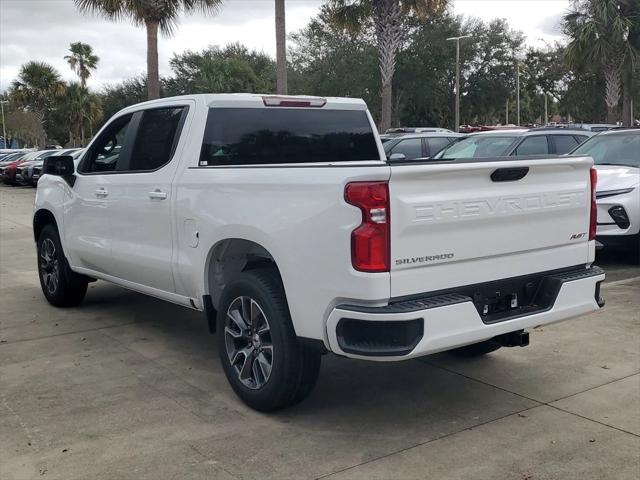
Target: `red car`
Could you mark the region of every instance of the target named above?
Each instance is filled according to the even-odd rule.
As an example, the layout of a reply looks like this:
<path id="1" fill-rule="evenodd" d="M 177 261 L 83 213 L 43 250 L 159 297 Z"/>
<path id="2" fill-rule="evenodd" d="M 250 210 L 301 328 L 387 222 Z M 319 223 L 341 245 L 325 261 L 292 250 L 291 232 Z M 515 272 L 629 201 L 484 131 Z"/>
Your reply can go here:
<path id="1" fill-rule="evenodd" d="M 10 163 L 0 165 L 0 177 L 2 181 L 6 184 L 13 185 L 17 185 L 16 178 L 16 172 L 17 166 L 24 162 L 32 159 L 38 156 L 41 152 L 31 152 L 26 154 L 14 161 Z"/>

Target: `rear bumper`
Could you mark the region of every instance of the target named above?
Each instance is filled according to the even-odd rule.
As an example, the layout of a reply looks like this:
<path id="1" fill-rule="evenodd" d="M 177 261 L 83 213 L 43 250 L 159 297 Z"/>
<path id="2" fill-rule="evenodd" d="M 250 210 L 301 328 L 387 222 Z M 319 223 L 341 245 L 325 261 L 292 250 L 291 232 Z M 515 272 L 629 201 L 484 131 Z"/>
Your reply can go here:
<path id="1" fill-rule="evenodd" d="M 379 361 L 396 361 L 427 355 L 490 339 L 498 335 L 561 321 L 597 310 L 605 303 L 600 297 L 600 284 L 605 278 L 605 272 L 597 266 L 558 273 L 552 272 L 540 278 L 553 282 L 552 297 L 542 308 L 525 308 L 513 315 L 501 319 L 488 321 L 488 317 L 483 317 L 471 296 L 464 294 L 464 289 L 458 289 L 434 295 L 392 303 L 385 307 L 363 307 L 340 305 L 331 312 L 327 322 L 327 333 L 331 352 L 349 357 Z"/>

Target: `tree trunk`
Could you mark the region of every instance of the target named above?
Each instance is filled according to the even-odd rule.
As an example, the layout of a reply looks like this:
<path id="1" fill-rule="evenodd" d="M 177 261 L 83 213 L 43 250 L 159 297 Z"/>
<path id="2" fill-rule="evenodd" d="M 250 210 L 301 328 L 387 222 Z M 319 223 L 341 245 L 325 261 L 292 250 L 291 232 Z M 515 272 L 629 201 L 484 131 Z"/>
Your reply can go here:
<path id="1" fill-rule="evenodd" d="M 380 132 L 384 133 L 391 125 L 392 103 L 392 83 L 388 82 L 382 86 L 382 95 L 381 99 L 382 103 L 381 119 L 379 128 Z"/>
<path id="2" fill-rule="evenodd" d="M 616 124 L 618 120 L 618 109 L 616 105 L 616 107 L 612 107 L 608 105 L 607 106 L 607 118 L 606 122 L 609 124 Z"/>
<path id="3" fill-rule="evenodd" d="M 630 66 L 625 69 L 625 72 L 623 82 L 623 99 L 622 120 L 623 126 L 632 126 L 633 122 L 631 107 L 633 87 L 633 72 Z"/>
<path id="4" fill-rule="evenodd" d="M 275 16 L 276 38 L 276 88 L 278 94 L 285 95 L 288 93 L 287 78 L 286 41 L 285 5 L 285 0 L 275 0 Z"/>
<path id="5" fill-rule="evenodd" d="M 158 60 L 158 23 L 154 21 L 146 21 L 147 43 L 147 81 L 148 99 L 151 100 L 156 99 L 160 97 L 160 86 Z"/>
<path id="6" fill-rule="evenodd" d="M 385 0 L 376 3 L 374 17 L 377 48 L 382 87 L 381 98 L 382 108 L 379 128 L 382 133 L 390 127 L 391 123 L 392 103 L 393 91 L 392 87 L 396 64 L 396 56 L 402 40 L 402 31 L 401 27 L 402 15 L 400 4 L 395 0 Z"/>
<path id="7" fill-rule="evenodd" d="M 616 59 L 614 55 L 605 65 L 605 69 L 604 73 L 606 85 L 605 86 L 605 101 L 607 105 L 607 123 L 614 124 L 618 121 L 618 106 L 620 99 L 621 75 L 621 69 L 622 63 L 621 59 Z"/>

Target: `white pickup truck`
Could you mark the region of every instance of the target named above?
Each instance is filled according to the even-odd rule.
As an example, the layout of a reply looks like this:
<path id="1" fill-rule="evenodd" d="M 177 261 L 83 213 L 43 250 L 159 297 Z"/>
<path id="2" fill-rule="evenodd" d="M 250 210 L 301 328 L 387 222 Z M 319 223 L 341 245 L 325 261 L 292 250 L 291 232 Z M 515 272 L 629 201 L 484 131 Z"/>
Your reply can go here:
<path id="1" fill-rule="evenodd" d="M 306 398 L 317 381 L 322 353 L 376 361 L 402 360 L 448 350 L 467 355 L 485 354 L 502 346 L 527 345 L 527 328 L 589 313 L 603 306 L 599 288 L 606 275 L 593 264 L 595 248 L 595 171 L 590 157 L 465 159 L 444 161 L 387 159 L 366 104 L 358 99 L 266 96 L 243 94 L 212 94 L 163 99 L 132 106 L 116 114 L 93 139 L 76 169 L 70 156 L 48 157 L 38 186 L 33 221 L 42 291 L 51 304 L 61 307 L 76 305 L 85 297 L 88 282 L 100 279 L 206 313 L 211 331 L 216 331 L 221 361 L 232 388 L 251 407 L 265 411 L 286 407 Z"/>

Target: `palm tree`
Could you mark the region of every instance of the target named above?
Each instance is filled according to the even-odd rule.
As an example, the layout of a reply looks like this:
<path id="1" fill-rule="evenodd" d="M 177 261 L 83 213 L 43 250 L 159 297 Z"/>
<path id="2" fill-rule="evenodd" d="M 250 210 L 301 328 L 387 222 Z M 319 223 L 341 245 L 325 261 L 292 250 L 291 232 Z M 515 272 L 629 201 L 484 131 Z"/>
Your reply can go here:
<path id="1" fill-rule="evenodd" d="M 31 111 L 39 117 L 43 123 L 45 114 L 52 104 L 55 98 L 64 93 L 65 87 L 59 73 L 50 65 L 44 62 L 33 61 L 23 64 L 17 77 L 12 83 L 10 89 L 10 98 L 23 108 Z"/>
<path id="2" fill-rule="evenodd" d="M 63 96 L 59 99 L 58 108 L 63 117 L 67 122 L 69 130 L 69 136 L 73 147 L 77 146 L 76 139 L 80 136 L 80 145 L 84 146 L 84 115 L 86 99 L 88 92 L 85 87 L 76 82 L 72 82 L 67 85 Z"/>
<path id="3" fill-rule="evenodd" d="M 286 51 L 286 39 L 285 16 L 285 0 L 275 0 L 276 47 L 276 88 L 278 94 L 287 94 L 287 74 Z"/>
<path id="4" fill-rule="evenodd" d="M 71 54 L 64 57 L 67 61 L 73 71 L 77 74 L 80 79 L 80 83 L 83 88 L 86 87 L 87 80 L 91 75 L 91 71 L 96 69 L 99 59 L 99 57 L 93 54 L 93 50 L 90 45 L 80 42 L 71 43 L 69 50 Z"/>
<path id="5" fill-rule="evenodd" d="M 621 7 L 621 0 L 573 0 L 573 10 L 563 17 L 563 30 L 571 39 L 566 49 L 566 60 L 569 66 L 578 70 L 601 68 L 604 73 L 605 81 L 605 101 L 607 105 L 607 121 L 612 124 L 618 121 L 618 105 L 620 100 L 622 72 L 625 65 L 636 60 L 638 53 L 629 40 L 630 31 L 638 20 L 625 15 Z"/>
<path id="6" fill-rule="evenodd" d="M 137 26 L 145 25 L 147 36 L 147 77 L 148 99 L 160 98 L 160 84 L 158 64 L 158 30 L 165 35 L 171 35 L 175 30 L 180 12 L 189 12 L 200 10 L 204 13 L 216 13 L 223 0 L 74 0 L 77 7 L 83 12 L 100 14 L 108 19 L 117 21 L 125 18 L 131 20 Z"/>
<path id="7" fill-rule="evenodd" d="M 629 56 L 624 67 L 623 80 L 623 108 L 622 117 L 623 125 L 628 126 L 632 126 L 634 121 L 632 109 L 632 98 L 634 90 L 634 76 L 636 71 L 639 71 L 638 66 L 638 59 Z M 628 18 L 632 18 L 632 26 L 630 30 L 628 39 L 636 53 L 640 53 L 640 3 L 636 0 L 621 0 L 622 3 L 621 8 L 623 14 Z"/>
<path id="8" fill-rule="evenodd" d="M 408 31 L 403 20 L 408 15 L 414 15 L 422 20 L 442 11 L 448 6 L 450 0 L 329 0 L 329 10 L 332 20 L 341 27 L 354 33 L 362 31 L 372 26 L 375 35 L 382 89 L 381 95 L 382 105 L 380 130 L 385 131 L 391 125 L 392 101 L 392 87 L 396 64 L 396 57 Z"/>
<path id="9" fill-rule="evenodd" d="M 88 122 L 90 135 L 89 140 L 94 136 L 93 127 L 96 123 L 102 119 L 104 113 L 103 110 L 101 98 L 97 94 L 88 93 L 85 100 L 84 113 L 84 120 Z M 84 145 L 84 139 L 83 142 Z"/>

